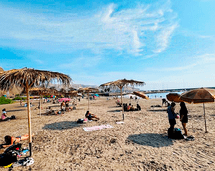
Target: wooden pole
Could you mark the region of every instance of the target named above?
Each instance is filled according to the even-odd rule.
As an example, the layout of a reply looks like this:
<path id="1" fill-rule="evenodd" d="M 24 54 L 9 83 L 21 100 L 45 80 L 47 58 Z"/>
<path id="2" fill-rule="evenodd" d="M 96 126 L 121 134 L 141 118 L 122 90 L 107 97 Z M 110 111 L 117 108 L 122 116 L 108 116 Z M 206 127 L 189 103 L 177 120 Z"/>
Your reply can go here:
<path id="1" fill-rule="evenodd" d="M 122 97 L 122 86 L 120 86 L 121 98 L 122 111 L 122 116 L 124 121 L 124 109 Z"/>
<path id="2" fill-rule="evenodd" d="M 89 91 L 88 93 L 88 112 L 89 110 Z"/>
<path id="3" fill-rule="evenodd" d="M 39 104 L 40 110 L 40 118 L 41 116 L 41 109 L 42 105 L 41 107 L 42 102 L 41 104 L 42 98 L 42 96 L 40 96 L 40 106 Z"/>
<path id="4" fill-rule="evenodd" d="M 205 106 L 203 102 L 203 105 L 204 114 L 205 126 L 205 133 L 209 132 L 207 130 L 206 122 L 205 111 Z"/>
<path id="5" fill-rule="evenodd" d="M 27 99 L 27 106 L 28 120 L 28 124 L 29 138 L 29 142 L 30 156 L 32 156 L 32 140 L 31 125 L 31 115 L 30 104 L 30 100 L 29 91 L 28 84 L 26 81 L 27 87 L 26 85 Z"/>

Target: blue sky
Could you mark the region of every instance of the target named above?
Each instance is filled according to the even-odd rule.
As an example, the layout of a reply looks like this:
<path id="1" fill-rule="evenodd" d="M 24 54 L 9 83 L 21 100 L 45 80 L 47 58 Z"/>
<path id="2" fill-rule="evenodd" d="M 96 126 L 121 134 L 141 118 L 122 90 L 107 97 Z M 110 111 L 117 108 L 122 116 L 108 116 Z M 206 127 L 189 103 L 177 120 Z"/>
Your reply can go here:
<path id="1" fill-rule="evenodd" d="M 214 20 L 215 12 L 214 8 L 215 4 L 215 0 L 182 0 L 178 1 L 164 0 L 158 0 L 136 1 L 125 0 L 121 1 L 113 0 L 102 1 L 98 0 L 66 0 L 62 1 L 58 0 L 37 0 L 33 1 L 21 0 L 13 0 L 9 2 L 6 0 L 1 0 L 0 5 L 0 66 L 5 70 L 25 67 L 60 72 L 70 75 L 74 84 L 84 84 L 99 85 L 103 83 L 123 78 L 144 81 L 146 85 L 140 88 L 144 90 L 215 86 L 215 24 Z"/>

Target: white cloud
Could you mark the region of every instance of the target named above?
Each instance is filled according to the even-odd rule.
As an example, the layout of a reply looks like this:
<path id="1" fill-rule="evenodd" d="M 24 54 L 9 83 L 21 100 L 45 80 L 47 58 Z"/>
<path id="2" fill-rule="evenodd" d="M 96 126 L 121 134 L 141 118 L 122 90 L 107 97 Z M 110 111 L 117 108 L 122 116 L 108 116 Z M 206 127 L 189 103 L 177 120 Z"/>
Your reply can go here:
<path id="1" fill-rule="evenodd" d="M 78 70 L 82 70 L 87 68 L 91 68 L 94 67 L 100 62 L 101 58 L 100 56 L 92 57 L 85 57 L 81 56 L 73 60 L 71 61 L 73 62 L 61 64 L 60 63 L 59 68 L 67 69 L 72 68 L 74 69 L 75 68 Z"/>
<path id="2" fill-rule="evenodd" d="M 50 52 L 65 52 L 69 53 L 75 50 L 90 50 L 97 53 L 107 50 L 113 50 L 138 56 L 144 53 L 146 49 L 148 54 L 159 53 L 167 48 L 172 35 L 177 25 L 175 18 L 175 14 L 171 9 L 171 5 L 169 1 L 147 5 L 139 4 L 135 7 L 118 9 L 117 4 L 111 4 L 97 12 L 93 11 L 87 14 L 77 13 L 72 13 L 62 14 L 57 17 L 49 14 L 24 11 L 20 9 L 0 5 L 0 11 L 2 15 L 0 17 L 1 24 L 0 29 L 0 46 L 14 47 L 20 49 L 26 49 Z"/>

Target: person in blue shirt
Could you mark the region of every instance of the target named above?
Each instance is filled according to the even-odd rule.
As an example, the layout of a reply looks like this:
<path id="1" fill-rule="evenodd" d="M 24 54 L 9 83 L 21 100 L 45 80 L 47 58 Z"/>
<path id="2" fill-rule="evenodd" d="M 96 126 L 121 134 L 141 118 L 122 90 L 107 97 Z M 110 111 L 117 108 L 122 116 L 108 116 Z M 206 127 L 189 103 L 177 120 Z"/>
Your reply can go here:
<path id="1" fill-rule="evenodd" d="M 177 115 L 176 116 L 175 109 L 175 105 L 176 105 L 173 101 L 171 104 L 167 109 L 168 116 L 170 127 L 170 131 L 173 132 L 174 131 L 174 127 L 176 124 L 176 120 L 175 119 Z"/>

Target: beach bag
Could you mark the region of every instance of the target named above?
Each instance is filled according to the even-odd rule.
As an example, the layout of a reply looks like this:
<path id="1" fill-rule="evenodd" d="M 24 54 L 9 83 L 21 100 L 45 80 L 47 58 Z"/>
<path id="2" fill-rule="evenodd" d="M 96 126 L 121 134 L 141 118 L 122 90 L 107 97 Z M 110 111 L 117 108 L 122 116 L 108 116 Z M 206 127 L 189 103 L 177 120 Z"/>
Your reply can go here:
<path id="1" fill-rule="evenodd" d="M 10 119 L 16 119 L 15 115 L 12 115 Z"/>
<path id="2" fill-rule="evenodd" d="M 175 127 L 173 132 L 169 127 L 168 132 L 168 138 L 177 139 L 184 139 L 184 137 L 182 133 L 181 129 L 177 128 L 176 129 Z"/>
<path id="3" fill-rule="evenodd" d="M 184 139 L 184 137 L 182 133 L 181 129 L 178 128 L 174 128 L 174 139 Z"/>
<path id="4" fill-rule="evenodd" d="M 0 154 L 0 166 L 7 166 L 11 164 L 12 163 L 17 161 L 17 153 L 18 155 L 17 150 L 19 149 L 20 151 L 21 145 L 19 142 L 18 144 L 14 145 L 11 146 L 6 149 L 3 154 Z"/>
<path id="5" fill-rule="evenodd" d="M 84 120 L 83 119 L 79 119 L 78 118 L 77 123 L 83 123 Z"/>

